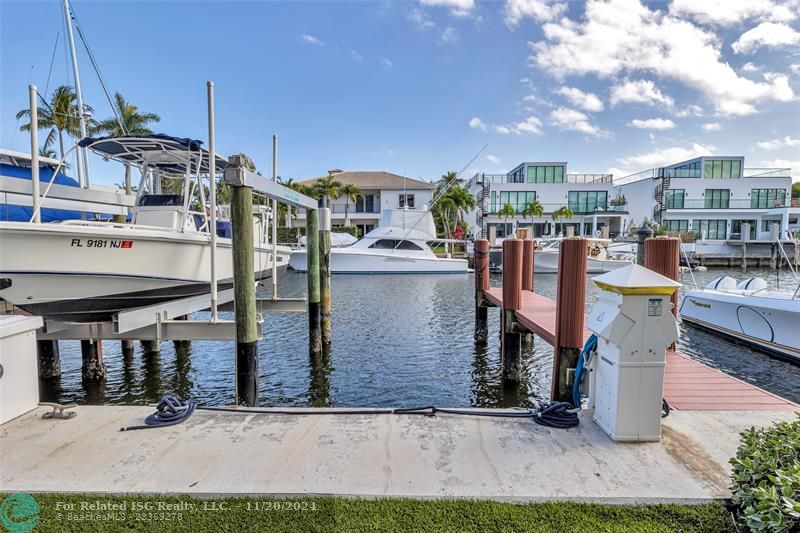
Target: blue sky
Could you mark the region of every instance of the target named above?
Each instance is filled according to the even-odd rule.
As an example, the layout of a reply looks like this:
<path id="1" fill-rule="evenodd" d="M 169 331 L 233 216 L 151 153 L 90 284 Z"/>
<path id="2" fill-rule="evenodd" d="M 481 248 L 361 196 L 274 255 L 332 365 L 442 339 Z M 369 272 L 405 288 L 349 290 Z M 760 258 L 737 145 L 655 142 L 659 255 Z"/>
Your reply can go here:
<path id="1" fill-rule="evenodd" d="M 270 168 L 272 132 L 280 136 L 279 175 L 301 179 L 323 174 L 327 169 L 386 170 L 428 180 L 464 166 L 483 145 L 489 145 L 466 173 L 506 171 L 522 161 L 568 161 L 570 171 L 627 173 L 704 154 L 746 155 L 746 166 L 793 166 L 795 179 L 800 179 L 800 0 L 682 0 L 645 4 L 635 0 L 577 2 L 441 0 L 352 2 L 131 2 L 73 1 L 73 8 L 111 91 L 119 91 L 142 109 L 162 115 L 154 130 L 206 140 L 205 81 L 216 81 L 218 153 L 248 153 L 266 175 Z M 72 82 L 64 51 L 60 0 L 15 2 L 2 0 L 0 4 L 0 146 L 25 151 L 29 142 L 14 116 L 26 103 L 28 82 L 45 89 L 56 35 L 60 34 L 48 88 Z M 85 99 L 102 119 L 112 114 L 80 43 L 79 58 Z M 121 181 L 122 169 L 93 159 L 93 180 L 108 184 Z M 32 21 L 39 31 L 30 35 Z"/>

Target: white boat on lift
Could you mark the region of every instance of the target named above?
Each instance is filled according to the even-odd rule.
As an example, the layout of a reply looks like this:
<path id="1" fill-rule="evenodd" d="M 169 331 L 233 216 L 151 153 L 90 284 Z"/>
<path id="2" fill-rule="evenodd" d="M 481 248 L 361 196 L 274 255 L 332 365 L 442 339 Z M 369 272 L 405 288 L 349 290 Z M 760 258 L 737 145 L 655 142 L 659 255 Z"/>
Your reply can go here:
<path id="1" fill-rule="evenodd" d="M 390 273 L 466 273 L 468 269 L 466 259 L 442 258 L 435 255 L 428 243 L 437 240 L 435 224 L 430 210 L 386 210 L 382 211 L 380 225 L 368 233 L 361 239 L 349 246 L 332 248 L 330 254 L 331 273 L 375 274 Z M 302 272 L 306 271 L 306 253 L 304 249 L 299 249 L 292 252 L 289 262 L 289 268 Z"/>
<path id="2" fill-rule="evenodd" d="M 609 247 L 612 241 L 607 239 L 583 237 L 588 242 L 587 251 L 587 273 L 605 273 L 632 264 L 633 260 L 632 254 L 623 254 L 615 255 L 610 252 Z M 534 273 L 554 273 L 558 271 L 560 245 L 564 238 L 556 238 L 543 241 L 542 245 L 538 246 L 535 252 Z"/>
<path id="3" fill-rule="evenodd" d="M 104 157 L 139 167 L 141 176 L 131 223 L 73 220 L 56 223 L 0 222 L 0 298 L 32 314 L 68 322 L 110 321 L 114 313 L 132 308 L 153 305 L 173 299 L 208 294 L 211 283 L 211 241 L 209 209 L 193 210 L 192 203 L 206 207 L 204 188 L 228 163 L 216 156 L 214 173 L 209 170 L 209 153 L 202 149 L 200 141 L 157 135 L 83 139 L 80 144 Z M 255 246 L 254 269 L 257 280 L 271 275 L 273 250 L 266 227 L 269 214 L 264 207 L 253 220 Z M 222 221 L 217 227 L 216 268 L 219 291 L 233 286 L 232 246 L 227 224 Z M 291 251 L 288 247 L 276 247 L 278 268 L 285 268 Z"/>
<path id="4" fill-rule="evenodd" d="M 713 280 L 704 289 L 687 290 L 679 310 L 683 321 L 705 328 L 751 346 L 780 356 L 796 362 L 800 362 L 800 286 L 793 292 L 768 289 L 767 283 L 762 278 L 749 278 L 737 284 L 734 278 L 726 276 Z"/>

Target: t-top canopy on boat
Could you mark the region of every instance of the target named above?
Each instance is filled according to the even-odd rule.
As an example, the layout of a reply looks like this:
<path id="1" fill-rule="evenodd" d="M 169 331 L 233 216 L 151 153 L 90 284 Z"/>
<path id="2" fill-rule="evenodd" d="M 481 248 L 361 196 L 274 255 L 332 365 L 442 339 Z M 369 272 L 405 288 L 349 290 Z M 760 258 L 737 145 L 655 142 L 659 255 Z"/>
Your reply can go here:
<path id="1" fill-rule="evenodd" d="M 200 160 L 200 171 L 208 174 L 208 151 L 202 148 L 203 141 L 186 138 L 175 137 L 162 134 L 151 134 L 149 135 L 108 137 L 96 138 L 88 137 L 79 141 L 79 146 L 89 149 L 105 158 L 117 160 L 124 163 L 143 164 L 156 167 L 164 171 L 182 174 L 186 172 L 188 164 L 196 171 L 198 156 Z M 217 155 L 215 159 L 215 164 L 217 172 L 223 171 L 229 162 Z"/>

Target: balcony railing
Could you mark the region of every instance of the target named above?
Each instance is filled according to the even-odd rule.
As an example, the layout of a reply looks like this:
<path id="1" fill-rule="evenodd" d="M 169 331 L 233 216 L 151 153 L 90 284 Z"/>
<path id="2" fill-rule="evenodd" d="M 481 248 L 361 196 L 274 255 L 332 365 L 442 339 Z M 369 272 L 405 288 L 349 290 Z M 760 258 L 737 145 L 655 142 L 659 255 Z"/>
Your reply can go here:
<path id="1" fill-rule="evenodd" d="M 589 184 L 600 183 L 612 183 L 613 179 L 613 174 L 567 174 L 565 182 L 570 183 L 585 183 Z"/>
<path id="2" fill-rule="evenodd" d="M 762 178 L 781 177 L 791 177 L 791 168 L 743 168 L 743 177 L 753 178 L 758 177 Z"/>
<path id="3" fill-rule="evenodd" d="M 628 204 L 612 205 L 588 206 L 566 205 L 572 210 L 574 215 L 584 215 L 596 213 L 604 213 L 627 212 L 628 208 Z M 544 215 L 549 217 L 551 213 L 565 206 L 565 204 L 542 204 Z M 525 208 L 526 204 L 517 204 L 511 203 L 512 207 L 514 207 L 516 215 L 520 215 Z M 498 204 L 493 211 L 490 206 L 486 214 L 497 215 L 499 211 L 503 206 Z"/>
<path id="4" fill-rule="evenodd" d="M 665 209 L 765 209 L 789 207 L 797 205 L 797 199 L 782 201 L 777 200 L 772 202 L 754 201 L 751 199 L 730 199 L 726 202 L 719 202 L 719 200 L 693 199 L 684 199 L 682 205 L 680 202 L 668 203 Z"/>
<path id="5" fill-rule="evenodd" d="M 670 178 L 701 178 L 702 174 L 700 169 L 673 169 L 653 168 L 613 180 L 615 185 L 623 185 L 647 179 L 667 177 Z M 791 177 L 791 168 L 744 168 L 742 172 L 742 178 L 770 178 Z M 738 178 L 708 178 L 711 179 L 740 179 Z"/>

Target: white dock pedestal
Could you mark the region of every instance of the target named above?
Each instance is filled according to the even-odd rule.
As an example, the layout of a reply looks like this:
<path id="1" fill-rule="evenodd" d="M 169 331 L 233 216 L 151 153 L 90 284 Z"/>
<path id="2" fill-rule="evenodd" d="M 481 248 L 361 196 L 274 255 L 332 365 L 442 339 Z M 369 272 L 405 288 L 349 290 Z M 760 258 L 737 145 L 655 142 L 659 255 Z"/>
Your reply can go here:
<path id="1" fill-rule="evenodd" d="M 16 315 L 0 315 L 0 424 L 3 424 L 19 416 L 36 408 L 39 402 L 36 342 L 36 330 L 43 325 L 42 318 Z"/>

